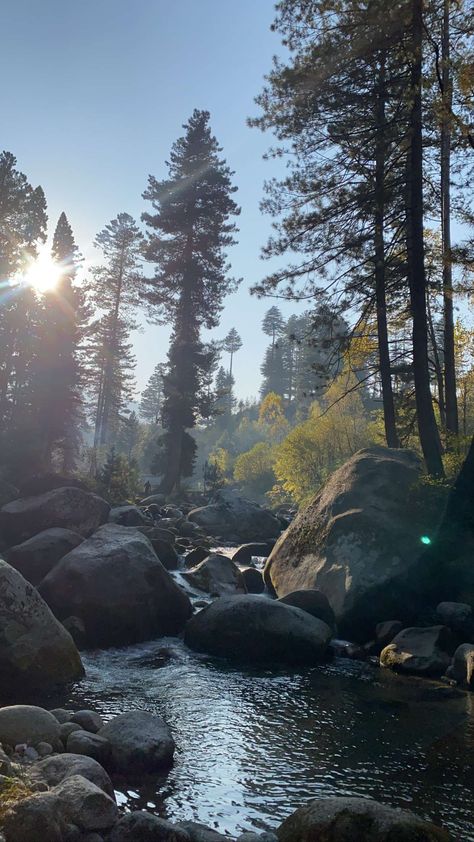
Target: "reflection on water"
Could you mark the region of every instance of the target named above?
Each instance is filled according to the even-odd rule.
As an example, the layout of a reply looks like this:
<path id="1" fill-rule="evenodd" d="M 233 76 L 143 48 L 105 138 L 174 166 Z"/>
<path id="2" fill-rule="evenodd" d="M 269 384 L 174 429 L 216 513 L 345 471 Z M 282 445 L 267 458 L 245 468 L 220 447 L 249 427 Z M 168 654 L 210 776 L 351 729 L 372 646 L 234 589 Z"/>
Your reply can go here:
<path id="1" fill-rule="evenodd" d="M 88 653 L 84 659 L 88 676 L 75 686 L 69 704 L 94 707 L 108 718 L 130 708 L 140 708 L 161 714 L 172 727 L 177 745 L 175 764 L 168 776 L 118 782 L 119 800 L 135 808 L 147 808 L 173 820 L 194 819 L 232 834 L 245 829 L 273 827 L 310 797 L 335 794 L 372 796 L 394 806 L 402 806 L 445 825 L 456 839 L 473 842 L 474 730 L 469 714 L 472 696 L 440 697 L 436 685 L 411 679 L 404 680 L 365 664 L 341 660 L 311 670 L 290 672 L 232 670 L 222 663 L 190 653 L 178 639 L 167 639 L 123 649 Z"/>

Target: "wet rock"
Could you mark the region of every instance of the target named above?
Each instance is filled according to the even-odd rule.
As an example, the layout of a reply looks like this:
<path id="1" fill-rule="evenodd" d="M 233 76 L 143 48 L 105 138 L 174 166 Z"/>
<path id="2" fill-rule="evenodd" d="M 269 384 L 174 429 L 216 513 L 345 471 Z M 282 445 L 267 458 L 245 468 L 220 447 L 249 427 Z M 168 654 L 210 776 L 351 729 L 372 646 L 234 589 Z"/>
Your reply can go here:
<path id="1" fill-rule="evenodd" d="M 138 771 L 145 772 L 153 772 L 170 766 L 172 762 L 175 748 L 175 744 L 170 729 L 163 719 L 145 711 L 136 710 L 119 715 L 106 724 L 98 734 L 109 742 L 111 746 L 113 767 L 120 772 Z"/>
<path id="2" fill-rule="evenodd" d="M 0 628 L 3 632 L 0 636 L 0 672 L 2 679 L 3 688 L 11 693 L 24 692 L 25 688 L 46 689 L 75 680 L 83 675 L 83 666 L 77 649 L 70 636 L 54 616 L 35 588 L 24 579 L 19 572 L 0 559 Z"/>
<path id="3" fill-rule="evenodd" d="M 108 521 L 120 525 L 129 527 L 145 525 L 149 522 L 142 512 L 138 507 L 131 505 L 114 506 L 110 511 Z"/>
<path id="4" fill-rule="evenodd" d="M 71 616 L 62 620 L 62 625 L 71 636 L 78 649 L 85 649 L 87 641 L 87 636 L 84 622 L 79 617 Z"/>
<path id="5" fill-rule="evenodd" d="M 253 567 L 246 567 L 240 569 L 245 588 L 248 593 L 257 594 L 261 594 L 265 589 L 262 572 Z"/>
<path id="6" fill-rule="evenodd" d="M 75 712 L 74 712 L 70 719 L 71 722 L 79 724 L 85 731 L 95 734 L 104 726 L 104 722 L 101 716 L 93 710 L 80 710 Z"/>
<path id="7" fill-rule="evenodd" d="M 15 745 L 21 743 L 32 745 L 44 741 L 53 744 L 59 740 L 59 724 L 57 720 L 51 713 L 40 707 L 29 705 L 12 705 L 0 709 L 0 742 Z"/>
<path id="8" fill-rule="evenodd" d="M 109 765 L 111 754 L 110 742 L 97 734 L 81 730 L 72 732 L 67 738 L 66 747 L 68 753 L 87 756 L 92 758 L 102 765 L 107 768 Z"/>
<path id="9" fill-rule="evenodd" d="M 45 530 L 53 528 L 62 528 L 77 532 L 83 536 L 88 536 L 107 520 L 110 508 L 109 504 L 100 497 L 77 488 L 58 488 L 40 495 L 32 497 L 20 498 L 2 507 L 0 511 L 0 529 L 10 545 L 22 542 Z"/>
<path id="10" fill-rule="evenodd" d="M 165 568 L 170 571 L 178 569 L 179 561 L 178 553 L 172 544 L 159 538 L 150 538 L 150 541 L 157 556 Z"/>
<path id="11" fill-rule="evenodd" d="M 183 828 L 147 812 L 131 812 L 120 819 L 108 837 L 107 842 L 152 842 L 190 842 L 190 836 Z"/>
<path id="12" fill-rule="evenodd" d="M 281 525 L 278 519 L 271 512 L 240 496 L 234 491 L 225 489 L 216 493 L 211 504 L 189 511 L 188 520 L 203 528 L 206 533 L 216 537 L 231 538 L 235 536 L 242 541 L 264 541 L 277 537 L 281 531 Z"/>
<path id="13" fill-rule="evenodd" d="M 38 762 L 32 769 L 30 773 L 34 780 L 45 781 L 50 787 L 54 787 L 64 780 L 75 775 L 80 775 L 93 783 L 111 797 L 115 798 L 113 786 L 107 773 L 97 761 L 86 756 L 65 753 L 58 755 L 54 755 Z"/>
<path id="14" fill-rule="evenodd" d="M 452 661 L 448 671 L 449 677 L 453 678 L 456 682 L 470 690 L 474 690 L 474 644 L 467 643 L 461 645 L 455 650 Z"/>
<path id="15" fill-rule="evenodd" d="M 424 628 L 408 628 L 401 631 L 388 646 L 383 649 L 380 656 L 381 665 L 399 672 L 432 676 L 443 675 L 450 664 L 455 647 L 455 640 L 449 629 L 443 625 Z"/>
<path id="16" fill-rule="evenodd" d="M 279 602 L 299 608 L 303 610 L 326 623 L 330 628 L 334 630 L 336 625 L 334 612 L 325 594 L 320 591 L 313 589 L 302 590 L 294 591 L 281 598 Z"/>
<path id="17" fill-rule="evenodd" d="M 91 537 L 62 559 L 41 584 L 40 592 L 58 617 L 77 616 L 84 622 L 88 646 L 108 646 L 128 644 L 167 634 L 178 634 L 192 610 L 189 600 L 160 562 L 147 538 L 137 530 L 111 524 L 102 527 Z"/>
<path id="18" fill-rule="evenodd" d="M 250 565 L 253 557 L 267 558 L 270 554 L 276 542 L 272 541 L 271 542 L 259 543 L 249 543 L 241 545 L 232 556 L 232 560 L 237 564 L 242 565 Z"/>
<path id="19" fill-rule="evenodd" d="M 209 549 L 202 546 L 197 546 L 186 554 L 184 561 L 186 568 L 192 568 L 198 565 L 198 564 L 209 556 Z"/>
<path id="20" fill-rule="evenodd" d="M 408 812 L 386 806 L 370 799 L 351 797 L 334 797 L 313 800 L 286 819 L 277 831 L 278 842 L 327 842 L 380 842 L 437 842 L 448 842 L 451 838 L 448 832 Z"/>
<path id="21" fill-rule="evenodd" d="M 330 651 L 337 657 L 347 658 L 353 660 L 366 660 L 367 654 L 361 646 L 353 642 L 337 639 L 333 639 L 329 644 Z"/>
<path id="22" fill-rule="evenodd" d="M 257 595 L 221 597 L 194 616 L 188 623 L 185 630 L 185 643 L 194 650 L 239 661 L 264 661 L 269 663 L 279 661 L 290 663 L 315 663 L 324 658 L 331 635 L 331 630 L 326 624 L 300 609 Z"/>
<path id="23" fill-rule="evenodd" d="M 84 540 L 82 536 L 70 530 L 61 528 L 51 528 L 39 533 L 26 541 L 9 549 L 5 554 L 6 561 L 17 570 L 32 584 L 37 586 L 61 558 L 77 546 Z"/>
<path id="24" fill-rule="evenodd" d="M 421 473 L 421 462 L 413 452 L 379 447 L 373 447 L 358 452 L 333 474 L 307 507 L 303 508 L 276 544 L 265 566 L 264 579 L 280 598 L 295 590 L 318 589 L 326 595 L 334 611 L 340 635 L 363 643 L 371 638 L 376 622 L 386 617 L 396 617 L 401 609 L 409 616 L 418 606 L 418 599 L 425 599 L 429 571 L 420 568 L 421 547 L 419 526 L 407 505 L 411 489 Z"/>
<path id="25" fill-rule="evenodd" d="M 245 583 L 240 569 L 226 556 L 218 554 L 211 554 L 194 568 L 183 572 L 183 577 L 193 586 L 208 593 L 212 596 L 220 596 L 226 594 L 246 593 Z"/>
<path id="26" fill-rule="evenodd" d="M 212 829 L 199 823 L 191 821 L 178 822 L 177 826 L 187 832 L 192 842 L 224 842 L 228 841 L 228 837 L 223 835 Z"/>
<path id="27" fill-rule="evenodd" d="M 53 793 L 58 799 L 59 809 L 63 819 L 72 823 L 83 830 L 90 831 L 96 831 L 107 830 L 113 827 L 118 818 L 117 806 L 114 800 L 108 796 L 105 792 L 89 780 L 80 775 L 74 775 L 65 779 L 54 788 Z"/>

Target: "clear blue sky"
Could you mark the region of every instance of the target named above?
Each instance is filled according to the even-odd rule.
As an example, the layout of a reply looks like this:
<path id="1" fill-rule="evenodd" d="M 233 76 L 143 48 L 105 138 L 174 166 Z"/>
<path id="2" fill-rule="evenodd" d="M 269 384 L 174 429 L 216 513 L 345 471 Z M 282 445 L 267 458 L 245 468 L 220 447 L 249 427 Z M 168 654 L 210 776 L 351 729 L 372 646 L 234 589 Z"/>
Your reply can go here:
<path id="1" fill-rule="evenodd" d="M 3 38 L 0 59 L 2 78 L 10 83 L 2 88 L 2 147 L 11 151 L 33 184 L 42 184 L 46 194 L 51 230 L 63 209 L 71 222 L 80 249 L 88 262 L 98 259 L 92 244 L 95 234 L 121 210 L 139 218 L 146 205 L 141 198 L 149 172 L 162 178 L 171 143 L 181 134 L 181 126 L 196 107 L 210 110 L 212 127 L 235 174 L 241 211 L 239 243 L 230 254 L 235 275 L 244 277 L 240 291 L 228 300 L 216 339 L 235 326 L 245 342 L 234 363 L 239 398 L 257 394 L 260 381 L 259 367 L 267 340 L 260 331 L 261 317 L 273 301 L 251 298 L 247 289 L 266 272 L 258 253 L 270 229 L 270 219 L 261 216 L 258 207 L 264 180 L 277 172 L 278 164 L 261 160 L 272 139 L 245 125 L 246 117 L 257 112 L 252 98 L 261 90 L 264 75 L 270 68 L 273 54 L 281 52 L 279 37 L 269 31 L 275 13 L 272 0 L 46 0 L 4 0 L 2 7 Z M 145 326 L 142 334 L 135 337 L 138 387 L 142 389 L 155 364 L 165 358 L 169 335 L 165 328 Z M 288 314 L 296 308 L 288 306 L 282 308 Z"/>

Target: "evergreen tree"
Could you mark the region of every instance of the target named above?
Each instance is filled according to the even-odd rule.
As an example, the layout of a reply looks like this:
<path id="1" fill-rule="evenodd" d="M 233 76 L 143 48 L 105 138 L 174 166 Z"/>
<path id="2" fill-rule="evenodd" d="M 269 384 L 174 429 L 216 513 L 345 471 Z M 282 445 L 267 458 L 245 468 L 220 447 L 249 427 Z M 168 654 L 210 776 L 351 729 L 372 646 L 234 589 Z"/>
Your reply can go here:
<path id="1" fill-rule="evenodd" d="M 152 424 L 158 424 L 160 419 L 163 397 L 163 384 L 165 373 L 165 366 L 162 362 L 155 366 L 154 371 L 150 377 L 146 387 L 142 393 L 139 408 L 139 414 L 144 420 Z"/>
<path id="2" fill-rule="evenodd" d="M 97 311 L 102 313 L 92 325 L 93 347 L 92 387 L 95 422 L 94 450 L 108 445 L 117 429 L 121 413 L 130 397 L 134 361 L 129 340 L 130 331 L 136 328 L 135 313 L 140 301 L 139 296 L 143 279 L 141 267 L 141 254 L 143 237 L 132 217 L 126 213 L 121 213 L 96 236 L 95 245 L 101 249 L 105 263 L 94 269 L 89 292 L 91 301 Z"/>
<path id="3" fill-rule="evenodd" d="M 43 460 L 48 467 L 55 452 L 60 455 L 62 471 L 69 472 L 74 469 L 80 443 L 81 397 L 82 386 L 80 348 L 86 315 L 84 297 L 80 288 L 74 283 L 81 258 L 66 215 L 62 212 L 55 229 L 52 246 L 52 258 L 62 270 L 55 288 L 44 293 L 40 302 L 42 338 L 33 366 L 35 374 L 35 414 L 43 446 Z"/>
<path id="4" fill-rule="evenodd" d="M 208 112 L 195 110 L 185 127 L 185 134 L 173 144 L 168 165 L 168 178 L 159 182 L 151 175 L 143 197 L 151 202 L 154 212 L 142 214 L 149 230 L 146 251 L 146 258 L 157 265 L 156 276 L 148 281 L 146 298 L 152 310 L 173 323 L 173 332 L 164 385 L 163 424 L 165 428 L 155 466 L 163 474 L 162 487 L 168 493 L 179 486 L 181 478 L 191 475 L 195 457 L 195 443 L 188 430 L 193 428 L 202 408 L 205 374 L 209 364 L 209 353 L 200 339 L 200 327 L 212 328 L 217 325 L 224 295 L 235 288 L 234 282 L 228 277 L 229 267 L 226 260 L 226 249 L 234 243 L 235 225 L 230 218 L 240 212 L 232 197 L 236 189 L 231 182 L 232 173 L 220 156 L 221 149 L 211 133 Z"/>
<path id="5" fill-rule="evenodd" d="M 279 344 L 275 346 L 271 345 L 266 349 L 264 359 L 261 366 L 262 382 L 260 393 L 262 398 L 271 393 L 275 393 L 279 395 L 285 395 L 285 386 L 287 381 L 286 374 L 284 367 L 283 346 Z"/>
<path id="6" fill-rule="evenodd" d="M 229 332 L 225 338 L 223 342 L 223 347 L 226 352 L 230 354 L 229 374 L 232 376 L 233 362 L 233 358 L 234 354 L 238 352 L 241 348 L 243 343 L 236 329 L 232 328 Z"/>
<path id="7" fill-rule="evenodd" d="M 272 306 L 266 313 L 262 322 L 262 329 L 265 334 L 271 337 L 272 348 L 274 348 L 277 341 L 277 337 L 282 334 L 285 326 L 285 322 L 280 310 L 276 306 Z"/>
<path id="8" fill-rule="evenodd" d="M 232 374 L 221 366 L 216 374 L 215 389 L 215 414 L 222 416 L 226 422 L 235 407 L 236 400 L 233 393 L 235 382 Z"/>

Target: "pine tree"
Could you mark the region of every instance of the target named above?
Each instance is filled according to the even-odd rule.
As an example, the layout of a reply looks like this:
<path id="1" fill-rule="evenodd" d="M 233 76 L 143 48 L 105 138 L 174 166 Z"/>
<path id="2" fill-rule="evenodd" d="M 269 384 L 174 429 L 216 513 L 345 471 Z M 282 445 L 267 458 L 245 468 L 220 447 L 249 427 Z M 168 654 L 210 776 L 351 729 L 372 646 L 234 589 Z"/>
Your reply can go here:
<path id="1" fill-rule="evenodd" d="M 285 320 L 284 320 L 280 310 L 276 306 L 272 306 L 266 313 L 262 322 L 262 329 L 265 334 L 271 337 L 272 348 L 274 348 L 277 341 L 277 337 L 282 334 L 285 326 Z"/>
<path id="2" fill-rule="evenodd" d="M 225 252 L 234 242 L 235 224 L 229 220 L 240 212 L 232 197 L 236 189 L 231 182 L 232 173 L 220 156 L 221 149 L 211 133 L 208 112 L 195 110 L 185 127 L 185 134 L 173 144 L 168 165 L 169 177 L 159 183 L 152 175 L 143 197 L 152 203 L 154 213 L 145 213 L 142 217 L 149 229 L 146 252 L 147 259 L 157 265 L 155 277 L 147 282 L 146 298 L 153 311 L 172 322 L 173 331 L 164 385 L 163 424 L 165 428 L 155 466 L 163 474 L 162 489 L 169 492 L 179 487 L 181 477 L 191 476 L 195 457 L 195 443 L 188 431 L 195 426 L 202 404 L 205 375 L 210 357 L 200 338 L 200 327 L 211 328 L 217 326 L 224 296 L 236 287 L 228 275 L 229 269 Z"/>
<path id="3" fill-rule="evenodd" d="M 234 354 L 238 352 L 241 348 L 243 344 L 240 336 L 235 328 L 232 328 L 229 332 L 225 338 L 223 342 L 223 348 L 230 356 L 229 373 L 232 377 L 233 362 L 233 358 Z"/>
<path id="4" fill-rule="evenodd" d="M 129 399 L 134 361 L 129 340 L 130 331 L 136 328 L 135 313 L 140 301 L 139 297 L 143 279 L 141 267 L 141 253 L 143 237 L 132 217 L 126 213 L 121 213 L 96 236 L 95 245 L 101 249 L 105 262 L 94 270 L 89 292 L 91 301 L 95 308 L 102 313 L 95 321 L 92 327 L 93 343 L 93 390 L 95 425 L 94 450 L 108 445 L 112 440 L 120 419 L 120 414 Z"/>
<path id="5" fill-rule="evenodd" d="M 81 258 L 66 215 L 62 212 L 55 229 L 52 246 L 52 257 L 62 270 L 56 287 L 44 293 L 40 302 L 42 339 L 33 365 L 35 374 L 35 415 L 43 446 L 43 460 L 48 467 L 54 454 L 60 455 L 61 469 L 67 473 L 74 469 L 80 443 L 81 399 L 81 387 L 82 383 L 80 349 L 86 314 L 83 292 L 74 282 Z"/>
<path id="6" fill-rule="evenodd" d="M 235 383 L 233 375 L 220 366 L 216 376 L 215 387 L 215 403 L 214 414 L 218 416 L 222 416 L 226 422 L 235 407 L 236 401 L 233 391 Z"/>
<path id="7" fill-rule="evenodd" d="M 146 421 L 152 424 L 158 424 L 160 420 L 163 397 L 163 385 L 166 367 L 162 362 L 156 365 L 154 370 L 148 381 L 147 385 L 142 393 L 139 408 L 139 415 Z"/>

